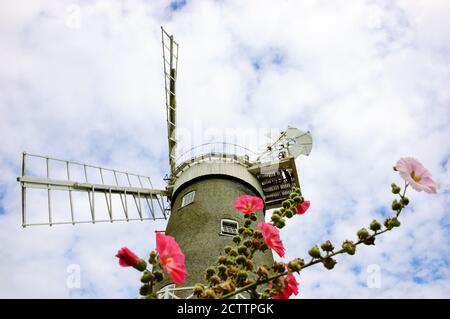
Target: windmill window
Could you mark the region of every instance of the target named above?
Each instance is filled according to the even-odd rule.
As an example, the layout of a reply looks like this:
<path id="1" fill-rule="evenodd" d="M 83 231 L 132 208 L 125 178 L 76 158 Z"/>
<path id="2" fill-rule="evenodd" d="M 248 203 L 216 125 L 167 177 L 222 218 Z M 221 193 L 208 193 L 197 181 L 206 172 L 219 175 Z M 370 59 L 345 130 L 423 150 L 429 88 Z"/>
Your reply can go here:
<path id="1" fill-rule="evenodd" d="M 195 194 L 196 193 L 195 191 L 191 191 L 183 196 L 182 200 L 181 207 L 184 207 L 194 202 Z"/>
<path id="2" fill-rule="evenodd" d="M 222 219 L 221 222 L 221 234 L 226 235 L 231 235 L 233 236 L 238 234 L 238 222 L 237 222 L 233 220 Z"/>

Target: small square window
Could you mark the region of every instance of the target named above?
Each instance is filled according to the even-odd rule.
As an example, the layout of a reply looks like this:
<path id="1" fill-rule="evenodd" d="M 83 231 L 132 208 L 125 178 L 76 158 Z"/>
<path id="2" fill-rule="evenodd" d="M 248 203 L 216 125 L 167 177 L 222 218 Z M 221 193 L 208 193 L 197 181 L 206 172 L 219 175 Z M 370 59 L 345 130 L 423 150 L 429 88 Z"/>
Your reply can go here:
<path id="1" fill-rule="evenodd" d="M 221 224 L 221 233 L 225 235 L 233 235 L 233 236 L 238 234 L 238 222 L 231 220 L 222 219 Z"/>
<path id="2" fill-rule="evenodd" d="M 195 194 L 196 193 L 195 191 L 191 191 L 183 196 L 182 200 L 181 207 L 184 207 L 194 202 Z"/>

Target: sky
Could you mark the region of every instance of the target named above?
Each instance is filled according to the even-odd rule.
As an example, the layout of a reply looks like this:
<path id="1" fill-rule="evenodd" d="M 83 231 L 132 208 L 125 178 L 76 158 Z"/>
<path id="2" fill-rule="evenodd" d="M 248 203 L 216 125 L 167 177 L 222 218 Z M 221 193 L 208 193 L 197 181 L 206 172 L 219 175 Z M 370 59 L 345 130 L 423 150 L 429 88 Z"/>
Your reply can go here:
<path id="1" fill-rule="evenodd" d="M 409 191 L 410 204 L 401 219 L 401 227 L 380 237 L 374 247 L 359 247 L 355 256 L 338 256 L 336 268 L 331 271 L 319 266 L 306 269 L 297 277 L 300 284 L 298 298 L 450 298 L 450 172 L 450 18 L 450 3 L 444 0 L 384 1 L 90 1 L 0 1 L 0 229 L 0 298 L 136 298 L 139 285 L 139 273 L 119 267 L 114 254 L 125 245 L 143 257 L 155 246 L 154 230 L 164 230 L 164 222 L 141 222 L 21 227 L 20 188 L 15 178 L 20 175 L 22 151 L 105 166 L 150 176 L 155 187 L 164 188 L 168 165 L 160 25 L 173 35 L 180 46 L 177 89 L 179 152 L 207 142 L 227 140 L 260 151 L 270 139 L 263 136 L 268 132 L 278 132 L 290 125 L 312 133 L 313 147 L 310 156 L 300 156 L 296 161 L 304 196 L 312 202 L 308 213 L 291 220 L 280 234 L 287 251 L 286 261 L 295 257 L 306 257 L 308 248 L 329 239 L 338 247 L 344 239 L 354 239 L 356 230 L 367 226 L 374 219 L 382 220 L 390 214 L 390 184 L 403 182 L 392 167 L 401 156 L 416 157 L 429 169 L 440 186 L 439 192 L 432 195 Z M 29 215 L 40 217 L 46 214 L 46 198 L 40 194 L 28 204 Z M 67 198 L 55 196 L 55 206 L 67 214 Z"/>

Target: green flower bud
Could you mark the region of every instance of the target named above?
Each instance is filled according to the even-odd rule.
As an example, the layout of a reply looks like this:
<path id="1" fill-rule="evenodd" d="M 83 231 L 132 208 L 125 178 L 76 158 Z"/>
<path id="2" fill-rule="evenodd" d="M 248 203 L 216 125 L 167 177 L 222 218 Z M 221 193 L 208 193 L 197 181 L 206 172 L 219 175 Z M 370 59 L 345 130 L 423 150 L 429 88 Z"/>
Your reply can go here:
<path id="1" fill-rule="evenodd" d="M 243 245 L 247 247 L 251 247 L 252 243 L 252 240 L 250 239 L 246 239 L 243 243 Z"/>
<path id="2" fill-rule="evenodd" d="M 160 271 L 154 271 L 153 274 L 155 276 L 155 280 L 158 282 L 162 281 L 164 277 L 163 278 L 163 273 Z"/>
<path id="3" fill-rule="evenodd" d="M 391 186 L 392 192 L 393 194 L 397 194 L 400 193 L 401 189 L 401 188 L 394 183 L 392 183 Z"/>
<path id="4" fill-rule="evenodd" d="M 313 246 L 308 252 L 309 255 L 314 258 L 320 258 L 321 256 L 321 254 L 318 246 L 316 245 L 317 246 Z"/>
<path id="5" fill-rule="evenodd" d="M 237 278 L 235 278 L 239 281 L 242 281 L 246 279 L 247 279 L 248 275 L 247 271 L 242 269 L 241 271 L 240 269 L 237 275 Z"/>
<path id="6" fill-rule="evenodd" d="M 362 229 L 358 230 L 357 235 L 359 239 L 360 240 L 364 240 L 370 236 L 370 235 L 367 229 L 365 228 L 360 228 Z"/>
<path id="7" fill-rule="evenodd" d="M 334 247 L 332 243 L 328 240 L 321 245 L 322 250 L 326 252 L 330 252 L 334 250 Z"/>
<path id="8" fill-rule="evenodd" d="M 389 228 L 399 227 L 400 226 L 400 222 L 396 217 L 392 217 L 389 221 Z"/>
<path id="9" fill-rule="evenodd" d="M 141 286 L 139 291 L 140 295 L 144 296 L 151 292 L 150 286 L 146 284 L 142 286 Z"/>
<path id="10" fill-rule="evenodd" d="M 154 274 L 148 271 L 145 271 L 142 276 L 141 278 L 141 282 L 144 283 L 148 283 L 154 280 L 155 278 Z"/>
<path id="11" fill-rule="evenodd" d="M 282 273 L 286 271 L 286 267 L 284 263 L 282 262 L 274 262 L 273 267 L 272 267 L 275 272 Z"/>
<path id="12" fill-rule="evenodd" d="M 392 229 L 392 225 L 391 227 L 390 224 L 389 225 L 391 218 L 386 218 L 384 222 L 384 226 L 388 229 Z"/>
<path id="13" fill-rule="evenodd" d="M 289 270 L 293 272 L 297 272 L 301 270 L 301 266 L 298 260 L 293 260 L 288 262 L 288 266 Z"/>
<path id="14" fill-rule="evenodd" d="M 366 245 L 375 245 L 375 238 L 374 236 L 370 236 L 372 237 L 368 237 L 366 240 L 365 239 L 363 243 Z"/>
<path id="15" fill-rule="evenodd" d="M 229 254 L 231 256 L 236 257 L 238 255 L 238 251 L 236 249 L 232 249 Z"/>
<path id="16" fill-rule="evenodd" d="M 276 227 L 281 229 L 285 226 L 285 222 L 284 219 L 280 219 L 275 225 Z"/>
<path id="17" fill-rule="evenodd" d="M 302 203 L 301 202 L 302 198 L 296 194 L 295 195 L 293 199 L 296 204 Z"/>
<path id="18" fill-rule="evenodd" d="M 291 205 L 291 203 L 287 200 L 283 201 L 282 204 L 283 208 L 287 208 L 286 209 L 290 207 Z"/>
<path id="19" fill-rule="evenodd" d="M 245 228 L 241 227 L 238 229 L 238 233 L 241 234 L 245 231 Z"/>
<path id="20" fill-rule="evenodd" d="M 210 277 L 215 274 L 215 269 L 212 267 L 210 267 L 206 269 L 206 274 Z"/>
<path id="21" fill-rule="evenodd" d="M 237 243 L 237 244 L 241 242 L 241 240 L 242 240 L 240 236 L 234 236 L 233 238 L 233 242 Z"/>
<path id="22" fill-rule="evenodd" d="M 242 245 L 237 248 L 239 249 L 237 249 L 239 254 L 246 255 L 247 251 L 247 247 L 246 247 L 243 245 Z"/>
<path id="23" fill-rule="evenodd" d="M 150 255 L 149 260 L 148 260 L 151 265 L 152 263 L 152 265 L 156 263 L 157 259 L 157 253 L 155 251 L 151 251 Z"/>
<path id="24" fill-rule="evenodd" d="M 255 214 L 251 214 L 250 216 L 250 220 L 255 221 L 257 220 L 257 216 Z"/>
<path id="25" fill-rule="evenodd" d="M 294 215 L 291 209 L 287 209 L 289 210 L 286 210 L 285 215 L 287 218 L 292 218 Z"/>
<path id="26" fill-rule="evenodd" d="M 251 225 L 252 221 L 250 220 L 245 220 L 244 225 L 244 227 L 249 227 Z"/>
<path id="27" fill-rule="evenodd" d="M 195 296 L 199 296 L 203 294 L 205 289 L 203 285 L 199 283 L 197 283 L 193 289 L 193 293 Z"/>
<path id="28" fill-rule="evenodd" d="M 239 255 L 236 259 L 236 263 L 239 264 L 244 265 L 246 263 L 247 259 L 244 255 Z"/>
<path id="29" fill-rule="evenodd" d="M 281 218 L 281 216 L 277 214 L 273 213 L 271 217 L 271 219 L 274 223 L 278 222 Z"/>
<path id="30" fill-rule="evenodd" d="M 227 257 L 225 256 L 219 256 L 218 259 L 218 263 L 221 264 L 225 264 L 227 260 Z"/>
<path id="31" fill-rule="evenodd" d="M 145 271 L 147 267 L 147 263 L 143 259 L 139 259 L 136 265 L 132 266 L 136 269 L 141 272 Z"/>
<path id="32" fill-rule="evenodd" d="M 396 200 L 395 199 L 392 203 L 392 210 L 397 211 L 401 209 L 402 207 L 402 205 Z"/>
<path id="33" fill-rule="evenodd" d="M 229 245 L 227 245 L 226 247 L 225 245 L 224 251 L 227 255 L 231 250 L 233 247 Z"/>
<path id="34" fill-rule="evenodd" d="M 370 225 L 370 229 L 375 232 L 381 229 L 381 225 L 378 221 L 374 219 L 371 223 Z"/>
<path id="35" fill-rule="evenodd" d="M 209 280 L 213 285 L 218 285 L 216 284 L 220 283 L 220 277 L 216 275 L 214 275 L 210 277 Z"/>
<path id="36" fill-rule="evenodd" d="M 336 260 L 330 257 L 325 257 L 327 258 L 324 258 L 322 262 L 325 268 L 329 269 L 329 270 L 333 269 L 335 265 L 337 262 Z"/>
<path id="37" fill-rule="evenodd" d="M 356 250 L 356 246 L 352 241 L 346 240 L 342 245 L 342 249 L 347 253 L 350 255 L 354 255 Z"/>
<path id="38" fill-rule="evenodd" d="M 404 207 L 408 205 L 409 203 L 409 199 L 406 197 L 402 197 L 400 200 L 400 204 Z"/>
<path id="39" fill-rule="evenodd" d="M 245 229 L 245 230 L 243 234 L 245 236 L 252 236 L 253 232 L 253 230 L 249 228 Z"/>
<path id="40" fill-rule="evenodd" d="M 227 269 L 228 268 L 224 265 L 222 264 L 217 267 L 219 273 L 224 273 Z"/>

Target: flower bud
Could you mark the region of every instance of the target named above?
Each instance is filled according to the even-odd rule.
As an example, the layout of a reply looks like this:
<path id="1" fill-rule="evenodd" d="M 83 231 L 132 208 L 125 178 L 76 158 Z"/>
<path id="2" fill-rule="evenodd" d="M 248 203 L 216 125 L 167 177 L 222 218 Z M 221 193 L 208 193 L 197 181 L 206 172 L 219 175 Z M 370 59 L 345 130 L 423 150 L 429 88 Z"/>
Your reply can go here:
<path id="1" fill-rule="evenodd" d="M 367 239 L 365 239 L 363 243 L 366 245 L 375 245 L 375 237 L 373 236 L 368 237 Z"/>
<path id="2" fill-rule="evenodd" d="M 255 266 L 255 264 L 251 259 L 247 259 L 246 263 L 245 267 L 246 265 L 246 269 L 252 271 Z"/>
<path id="3" fill-rule="evenodd" d="M 245 245 L 240 245 L 237 249 L 238 253 L 243 255 L 247 255 L 247 247 L 243 246 Z"/>
<path id="4" fill-rule="evenodd" d="M 229 245 L 227 245 L 226 247 L 225 245 L 224 251 L 227 255 L 231 250 L 233 247 Z"/>
<path id="5" fill-rule="evenodd" d="M 269 275 L 269 271 L 266 266 L 261 266 L 259 267 L 258 267 L 257 271 L 257 275 L 262 278 L 267 278 Z"/>
<path id="6" fill-rule="evenodd" d="M 217 267 L 219 273 L 224 273 L 227 269 L 228 268 L 224 265 L 222 264 Z"/>
<path id="7" fill-rule="evenodd" d="M 193 289 L 193 293 L 195 296 L 199 296 L 203 294 L 205 289 L 203 285 L 198 283 L 197 283 Z"/>
<path id="8" fill-rule="evenodd" d="M 295 215 L 294 214 L 291 209 L 287 209 L 289 210 L 286 210 L 285 215 L 287 218 L 291 218 Z"/>
<path id="9" fill-rule="evenodd" d="M 285 221 L 282 219 L 280 219 L 275 225 L 276 227 L 281 229 L 282 228 L 285 226 Z"/>
<path id="10" fill-rule="evenodd" d="M 215 285 L 219 283 L 220 283 L 220 277 L 218 275 L 214 275 L 210 277 L 209 280 L 213 285 Z"/>
<path id="11" fill-rule="evenodd" d="M 342 245 L 342 249 L 347 253 L 350 255 L 354 255 L 356 250 L 356 246 L 352 241 L 346 240 Z"/>
<path id="12" fill-rule="evenodd" d="M 271 217 L 271 219 L 274 223 L 278 222 L 281 218 L 282 217 L 278 214 L 273 213 Z"/>
<path id="13" fill-rule="evenodd" d="M 209 288 L 205 290 L 203 295 L 205 299 L 214 299 L 216 298 L 216 294 L 214 290 L 211 288 Z"/>
<path id="14" fill-rule="evenodd" d="M 318 246 L 316 245 L 317 246 L 313 246 L 308 252 L 309 255 L 314 258 L 320 258 L 321 256 L 321 254 Z"/>
<path id="15" fill-rule="evenodd" d="M 241 238 L 240 236 L 234 236 L 233 238 L 233 242 L 237 243 L 236 244 L 240 243 L 242 239 Z M 244 232 L 246 231 L 245 229 Z"/>
<path id="16" fill-rule="evenodd" d="M 148 283 L 154 280 L 155 278 L 154 274 L 148 271 L 145 271 L 142 276 L 141 278 L 141 282 L 144 283 Z"/>
<path id="17" fill-rule="evenodd" d="M 155 276 L 155 280 L 158 282 L 162 281 L 164 277 L 162 272 L 160 271 L 154 271 L 153 274 Z"/>
<path id="18" fill-rule="evenodd" d="M 274 262 L 273 267 L 272 267 L 275 272 L 282 273 L 286 271 L 286 267 L 284 263 L 282 262 Z"/>
<path id="19" fill-rule="evenodd" d="M 210 267 L 206 269 L 206 273 L 208 277 L 210 277 L 214 275 L 215 273 L 215 269 L 212 267 Z"/>
<path id="20" fill-rule="evenodd" d="M 370 235 L 366 228 L 360 228 L 362 229 L 358 230 L 357 235 L 359 239 L 360 240 L 364 240 L 370 236 Z"/>
<path id="21" fill-rule="evenodd" d="M 227 260 L 227 257 L 225 256 L 219 256 L 218 259 L 218 263 L 221 264 L 225 264 Z"/>
<path id="22" fill-rule="evenodd" d="M 293 260 L 288 262 L 288 267 L 291 272 L 297 272 L 301 270 L 301 266 L 299 261 L 297 260 Z"/>
<path id="23" fill-rule="evenodd" d="M 223 292 L 224 293 L 228 293 L 233 291 L 234 290 L 231 285 L 230 281 L 226 281 L 228 282 L 224 282 L 221 284 L 219 286 Z"/>
<path id="24" fill-rule="evenodd" d="M 397 211 L 401 209 L 402 207 L 402 205 L 396 200 L 395 199 L 392 203 L 392 210 Z"/>
<path id="25" fill-rule="evenodd" d="M 391 189 L 393 194 L 397 194 L 400 193 L 401 189 L 401 188 L 394 183 L 391 184 Z"/>
<path id="26" fill-rule="evenodd" d="M 250 239 L 246 239 L 243 243 L 244 246 L 247 247 L 251 247 L 252 245 L 252 240 Z"/>
<path id="27" fill-rule="evenodd" d="M 370 225 L 370 229 L 375 232 L 381 229 L 381 225 L 378 221 L 374 219 L 371 223 Z"/>
<path id="28" fill-rule="evenodd" d="M 227 272 L 226 270 L 227 275 L 231 277 L 235 277 L 237 275 L 238 269 L 236 266 L 230 266 L 229 268 L 228 266 Z"/>
<path id="29" fill-rule="evenodd" d="M 239 255 L 236 259 L 236 263 L 239 264 L 244 265 L 246 263 L 247 259 L 244 255 Z"/>
<path id="30" fill-rule="evenodd" d="M 244 225 L 244 227 L 250 227 L 250 226 L 252 222 L 251 220 L 245 220 Z"/>
<path id="31" fill-rule="evenodd" d="M 294 195 L 293 199 L 296 204 L 298 204 L 302 202 L 302 197 L 297 195 L 296 193 L 295 196 Z"/>
<path id="32" fill-rule="evenodd" d="M 144 271 L 145 271 L 147 267 L 147 263 L 143 259 L 139 259 L 135 265 L 133 267 L 139 271 L 143 272 Z"/>
<path id="33" fill-rule="evenodd" d="M 334 250 L 334 247 L 332 243 L 328 240 L 321 245 L 322 250 L 326 252 L 330 252 Z"/>
<path id="34" fill-rule="evenodd" d="M 409 203 L 409 199 L 407 197 L 403 196 L 400 200 L 400 204 L 404 207 L 408 205 Z"/>
<path id="35" fill-rule="evenodd" d="M 330 270 L 334 268 L 334 267 L 337 262 L 336 260 L 330 257 L 325 257 L 327 258 L 324 258 L 322 262 L 323 262 L 324 267 Z"/>
<path id="36" fill-rule="evenodd" d="M 400 226 L 400 222 L 396 217 L 392 217 L 389 221 L 388 226 L 389 224 L 389 228 L 399 227 Z"/>
<path id="37" fill-rule="evenodd" d="M 263 237 L 262 232 L 258 231 L 260 230 L 255 230 L 257 231 L 254 231 L 253 236 L 255 239 L 262 239 Z"/>
<path id="38" fill-rule="evenodd" d="M 151 265 L 152 263 L 152 265 L 156 263 L 157 255 L 158 254 L 154 251 L 151 251 L 149 258 L 149 260 L 148 260 Z"/>
<path id="39" fill-rule="evenodd" d="M 282 204 L 283 208 L 289 208 L 291 205 L 291 203 L 287 200 L 283 201 Z"/>
<path id="40" fill-rule="evenodd" d="M 140 295 L 144 296 L 151 292 L 150 286 L 146 284 L 142 286 L 141 286 L 139 291 Z"/>
<path id="41" fill-rule="evenodd" d="M 241 227 L 238 229 L 238 233 L 241 234 L 245 231 L 245 228 Z"/>
<path id="42" fill-rule="evenodd" d="M 246 279 L 247 279 L 248 276 L 247 271 L 246 271 L 242 269 L 240 270 L 239 271 L 237 275 L 237 281 L 242 281 Z"/>
<path id="43" fill-rule="evenodd" d="M 257 216 L 254 214 L 250 214 L 250 220 L 255 221 L 257 220 Z"/>
<path id="44" fill-rule="evenodd" d="M 244 236 L 252 236 L 253 234 L 253 230 L 249 228 L 247 228 L 243 233 Z"/>

